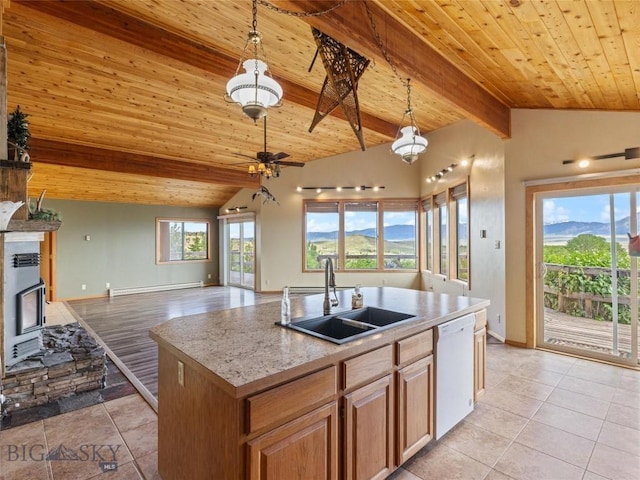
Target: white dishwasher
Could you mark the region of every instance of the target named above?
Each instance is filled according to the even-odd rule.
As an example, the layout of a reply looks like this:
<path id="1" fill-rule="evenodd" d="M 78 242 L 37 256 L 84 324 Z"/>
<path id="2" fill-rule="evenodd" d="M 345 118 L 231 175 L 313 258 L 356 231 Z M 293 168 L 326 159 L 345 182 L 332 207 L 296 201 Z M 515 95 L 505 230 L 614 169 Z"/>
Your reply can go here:
<path id="1" fill-rule="evenodd" d="M 475 317 L 473 313 L 439 325 L 436 329 L 436 402 L 435 406 L 436 412 L 435 424 L 436 439 L 440 438 L 467 415 L 472 412 L 474 404 L 473 400 L 474 342 L 474 333 Z"/>

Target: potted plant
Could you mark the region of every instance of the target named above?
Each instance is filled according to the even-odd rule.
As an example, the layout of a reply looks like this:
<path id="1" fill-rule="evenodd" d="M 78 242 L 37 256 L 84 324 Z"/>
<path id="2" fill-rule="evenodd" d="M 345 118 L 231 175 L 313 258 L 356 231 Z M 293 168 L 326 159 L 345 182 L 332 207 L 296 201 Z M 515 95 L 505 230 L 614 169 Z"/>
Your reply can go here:
<path id="1" fill-rule="evenodd" d="M 29 162 L 29 156 L 27 152 L 29 149 L 29 144 L 28 146 L 30 136 L 29 127 L 29 123 L 27 120 L 28 114 L 26 114 L 20 110 L 19 104 L 14 111 L 8 115 L 7 132 L 7 136 L 9 151 L 9 159 L 16 161 Z"/>

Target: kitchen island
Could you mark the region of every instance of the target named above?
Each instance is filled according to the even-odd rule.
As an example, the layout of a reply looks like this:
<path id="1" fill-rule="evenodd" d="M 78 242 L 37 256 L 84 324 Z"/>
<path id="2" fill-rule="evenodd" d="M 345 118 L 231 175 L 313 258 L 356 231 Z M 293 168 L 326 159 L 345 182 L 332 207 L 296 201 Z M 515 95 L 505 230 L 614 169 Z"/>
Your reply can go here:
<path id="1" fill-rule="evenodd" d="M 151 330 L 151 336 L 159 344 L 159 388 L 158 399 L 159 471 L 162 479 L 293 479 L 384 478 L 426 444 L 433 437 L 434 360 L 433 327 L 467 314 L 476 314 L 476 358 L 476 391 L 481 392 L 484 375 L 484 333 L 486 300 L 387 287 L 363 289 L 364 305 L 412 314 L 416 319 L 340 346 L 275 324 L 280 318 L 280 301 L 172 319 Z M 294 319 L 322 315 L 323 295 L 310 295 L 291 299 L 291 314 Z M 340 306 L 333 309 L 332 314 L 351 309 L 351 291 L 339 291 Z"/>

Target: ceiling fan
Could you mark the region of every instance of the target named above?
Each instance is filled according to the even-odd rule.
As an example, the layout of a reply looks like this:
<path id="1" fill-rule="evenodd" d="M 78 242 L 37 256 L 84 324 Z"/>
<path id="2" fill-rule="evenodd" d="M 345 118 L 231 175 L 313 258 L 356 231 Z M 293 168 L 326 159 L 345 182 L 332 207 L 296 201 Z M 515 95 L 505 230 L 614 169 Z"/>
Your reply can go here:
<path id="1" fill-rule="evenodd" d="M 263 116 L 264 147 L 263 151 L 257 152 L 254 161 L 257 165 L 251 163 L 248 168 L 248 173 L 253 177 L 260 175 L 268 178 L 275 177 L 279 177 L 281 172 L 280 167 L 285 166 L 302 167 L 305 165 L 303 162 L 287 161 L 282 160 L 290 156 L 284 152 L 274 153 L 267 151 L 267 116 Z M 234 153 L 237 155 L 253 158 L 241 153 Z"/>

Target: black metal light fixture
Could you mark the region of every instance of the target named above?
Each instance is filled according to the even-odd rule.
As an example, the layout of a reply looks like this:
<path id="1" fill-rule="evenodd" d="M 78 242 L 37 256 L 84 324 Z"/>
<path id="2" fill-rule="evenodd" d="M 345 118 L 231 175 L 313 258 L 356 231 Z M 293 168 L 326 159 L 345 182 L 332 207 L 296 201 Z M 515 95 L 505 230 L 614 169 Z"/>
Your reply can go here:
<path id="1" fill-rule="evenodd" d="M 225 213 L 239 212 L 248 208 L 247 206 L 233 206 L 235 207 L 230 207 L 225 209 Z"/>
<path id="2" fill-rule="evenodd" d="M 371 190 L 375 192 L 385 188 L 385 186 L 373 186 L 360 185 L 356 186 L 318 186 L 320 187 L 312 186 L 304 186 L 306 187 L 298 186 L 295 190 L 299 192 L 305 191 L 312 190 L 316 191 L 316 193 L 320 193 L 324 191 L 335 191 L 340 192 L 344 190 L 349 190 L 360 191 Z"/>
<path id="3" fill-rule="evenodd" d="M 591 160 L 600 160 L 623 157 L 627 160 L 630 160 L 640 158 L 640 147 L 634 147 L 632 148 L 627 148 L 622 152 L 600 155 L 592 157 L 587 157 L 575 160 L 563 160 L 562 163 L 564 165 L 577 163 L 579 167 L 586 168 L 589 164 Z"/>

